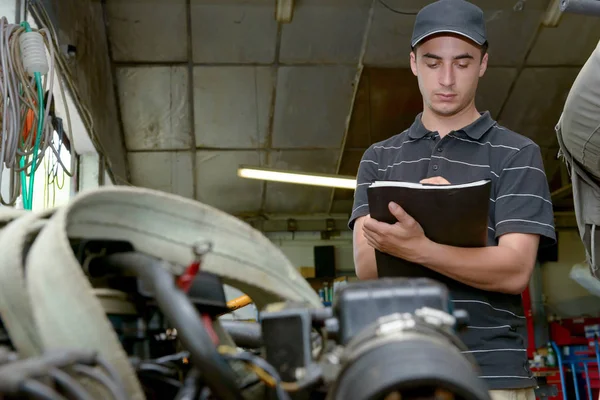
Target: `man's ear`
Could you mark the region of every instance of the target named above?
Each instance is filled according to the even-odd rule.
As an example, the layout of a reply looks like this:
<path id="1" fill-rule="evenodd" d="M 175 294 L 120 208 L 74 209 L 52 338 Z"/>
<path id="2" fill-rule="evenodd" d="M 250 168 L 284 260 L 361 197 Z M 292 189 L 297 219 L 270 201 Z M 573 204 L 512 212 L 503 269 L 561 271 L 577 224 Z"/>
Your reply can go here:
<path id="1" fill-rule="evenodd" d="M 415 51 L 411 51 L 409 56 L 410 58 L 410 63 L 411 69 L 414 75 L 417 76 L 417 71 L 416 56 Z"/>
<path id="2" fill-rule="evenodd" d="M 479 78 L 483 77 L 487 69 L 488 61 L 488 53 L 486 53 L 482 58 L 480 65 L 479 74 Z"/>

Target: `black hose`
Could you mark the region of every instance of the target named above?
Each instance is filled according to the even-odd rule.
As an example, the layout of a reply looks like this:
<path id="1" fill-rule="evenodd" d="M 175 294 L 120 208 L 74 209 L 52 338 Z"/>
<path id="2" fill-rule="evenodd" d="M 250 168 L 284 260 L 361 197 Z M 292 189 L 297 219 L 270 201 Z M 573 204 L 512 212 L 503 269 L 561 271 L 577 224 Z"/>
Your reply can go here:
<path id="1" fill-rule="evenodd" d="M 201 374 L 196 368 L 192 368 L 188 373 L 184 381 L 183 385 L 177 394 L 174 400 L 193 400 L 197 399 L 200 393 L 201 389 Z"/>
<path id="2" fill-rule="evenodd" d="M 217 398 L 225 400 L 243 400 L 234 372 L 225 359 L 218 353 L 195 308 L 185 293 L 176 287 L 174 278 L 169 269 L 168 263 L 145 254 L 137 253 L 118 253 L 103 258 L 102 262 L 111 267 L 116 267 L 133 273 L 148 284 L 161 310 L 177 331 L 178 335 L 186 349 L 190 352 L 192 361 L 198 368 L 212 392 Z"/>

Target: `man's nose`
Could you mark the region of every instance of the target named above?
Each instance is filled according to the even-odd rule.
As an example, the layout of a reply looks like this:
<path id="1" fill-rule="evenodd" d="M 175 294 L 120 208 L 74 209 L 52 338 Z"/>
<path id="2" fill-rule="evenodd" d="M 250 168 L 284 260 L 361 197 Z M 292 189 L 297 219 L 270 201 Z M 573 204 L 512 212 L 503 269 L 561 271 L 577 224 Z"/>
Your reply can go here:
<path id="1" fill-rule="evenodd" d="M 455 74 L 452 65 L 444 65 L 440 70 L 439 83 L 443 86 L 447 87 L 452 86 L 455 84 Z"/>

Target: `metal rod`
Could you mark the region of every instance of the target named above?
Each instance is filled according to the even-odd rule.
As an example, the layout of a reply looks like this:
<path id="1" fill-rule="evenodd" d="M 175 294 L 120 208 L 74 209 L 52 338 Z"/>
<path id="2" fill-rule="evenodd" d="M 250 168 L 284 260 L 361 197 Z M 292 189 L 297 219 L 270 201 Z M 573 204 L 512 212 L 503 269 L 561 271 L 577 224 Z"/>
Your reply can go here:
<path id="1" fill-rule="evenodd" d="M 600 0 L 561 0 L 560 6 L 560 10 L 565 13 L 569 13 L 600 17 Z"/>

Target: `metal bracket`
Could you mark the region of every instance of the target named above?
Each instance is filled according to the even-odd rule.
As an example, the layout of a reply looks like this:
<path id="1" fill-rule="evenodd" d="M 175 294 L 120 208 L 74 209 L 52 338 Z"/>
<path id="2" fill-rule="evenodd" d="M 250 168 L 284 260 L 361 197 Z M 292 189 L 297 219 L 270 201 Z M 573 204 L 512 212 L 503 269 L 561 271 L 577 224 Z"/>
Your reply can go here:
<path id="1" fill-rule="evenodd" d="M 276 21 L 280 23 L 289 23 L 292 21 L 294 9 L 294 0 L 276 0 Z"/>

